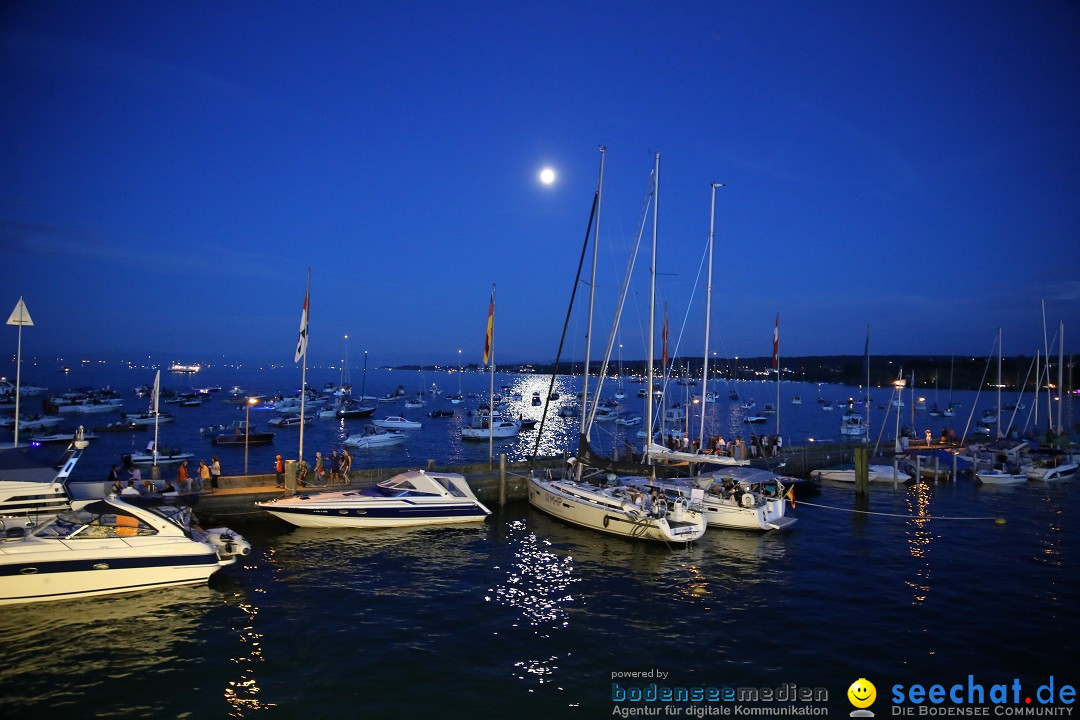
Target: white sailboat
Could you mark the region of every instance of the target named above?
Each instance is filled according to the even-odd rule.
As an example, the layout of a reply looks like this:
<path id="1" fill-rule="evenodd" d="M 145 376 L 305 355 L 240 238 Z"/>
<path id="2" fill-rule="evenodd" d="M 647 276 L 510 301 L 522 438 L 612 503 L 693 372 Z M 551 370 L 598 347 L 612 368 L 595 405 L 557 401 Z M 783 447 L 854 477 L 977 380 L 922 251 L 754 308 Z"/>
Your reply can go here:
<path id="1" fill-rule="evenodd" d="M 588 338 L 586 346 L 583 400 L 584 404 L 583 423 L 578 445 L 583 463 L 570 463 L 577 479 L 558 479 L 533 473 L 528 478 L 530 504 L 543 512 L 573 524 L 600 532 L 635 539 L 670 542 L 689 542 L 700 538 L 706 530 L 705 515 L 686 498 L 666 498 L 657 491 L 648 494 L 641 488 L 624 486 L 604 487 L 583 481 L 584 465 L 595 457 L 590 449 L 589 434 L 598 406 L 607 364 L 628 288 L 637 246 L 632 253 L 613 324 L 603 368 L 599 374 L 598 387 L 590 411 L 588 387 L 592 330 L 592 312 L 595 284 L 599 211 L 603 185 L 604 151 L 601 147 L 600 173 L 590 218 L 590 228 L 595 223 Z M 657 153 L 651 179 L 653 222 L 650 315 L 648 384 L 652 388 L 655 315 L 655 275 L 659 157 Z M 646 393 L 646 428 L 652 425 L 652 393 Z M 594 477 L 606 479 L 606 473 L 598 470 Z"/>

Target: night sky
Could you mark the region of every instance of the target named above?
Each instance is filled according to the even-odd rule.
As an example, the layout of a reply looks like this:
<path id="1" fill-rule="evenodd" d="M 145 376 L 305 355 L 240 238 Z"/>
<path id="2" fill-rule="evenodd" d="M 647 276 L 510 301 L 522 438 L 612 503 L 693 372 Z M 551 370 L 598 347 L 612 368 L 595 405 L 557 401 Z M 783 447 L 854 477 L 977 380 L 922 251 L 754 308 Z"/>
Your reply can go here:
<path id="1" fill-rule="evenodd" d="M 232 359 L 292 363 L 308 267 L 311 271 L 310 363 L 333 363 L 342 356 L 346 333 L 354 366 L 365 349 L 374 364 L 481 361 L 491 284 L 496 283 L 495 361 L 550 361 L 557 347 L 599 171 L 598 145 L 606 145 L 594 337 L 605 340 L 641 213 L 655 152 L 661 152 L 657 291 L 681 354 L 702 352 L 710 183 L 718 181 L 711 349 L 722 357 L 770 355 L 775 317 L 780 314 L 781 355 L 862 354 L 869 324 L 873 354 L 990 354 L 1000 326 L 1005 354 L 1030 354 L 1044 345 L 1042 303 L 1053 353 L 1059 319 L 1065 323 L 1066 352 L 1080 350 L 1080 7 L 1062 0 L 959 2 L 320 2 L 7 1 L 0 8 L 0 255 L 5 277 L 0 305 L 5 318 L 22 295 L 36 325 L 23 331 L 23 357 L 155 357 L 193 361 Z M 645 357 L 650 221 L 618 339 L 626 358 Z M 566 354 L 584 355 L 585 314 L 572 318 Z M 4 366 L 14 354 L 16 329 L 8 326 Z M 557 173 L 550 186 L 538 181 L 545 166 Z"/>

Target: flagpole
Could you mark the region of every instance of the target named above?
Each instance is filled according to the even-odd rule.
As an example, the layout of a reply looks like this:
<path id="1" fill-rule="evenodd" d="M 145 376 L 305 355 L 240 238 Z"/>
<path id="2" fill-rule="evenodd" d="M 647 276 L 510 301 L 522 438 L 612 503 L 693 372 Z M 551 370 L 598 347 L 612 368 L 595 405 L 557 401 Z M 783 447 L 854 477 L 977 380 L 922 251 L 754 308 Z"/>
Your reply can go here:
<path id="1" fill-rule="evenodd" d="M 18 303 L 5 324 L 17 326 L 17 354 L 16 377 L 14 434 L 13 447 L 18 447 L 20 416 L 21 384 L 21 330 L 23 325 L 34 326 L 21 295 Z"/>
<path id="2" fill-rule="evenodd" d="M 301 334 L 302 352 L 302 375 L 301 392 L 298 460 L 298 469 L 302 466 L 305 416 L 306 374 L 307 343 L 309 320 L 310 288 L 310 267 L 307 272 L 307 277 Z"/>
<path id="3" fill-rule="evenodd" d="M 488 351 L 490 358 L 489 417 L 489 470 L 493 463 L 493 444 L 494 412 L 495 410 L 493 402 L 494 392 L 494 374 L 495 370 L 494 351 L 494 308 L 496 289 L 495 283 L 493 283 L 489 313 L 488 338 Z"/>
<path id="4" fill-rule="evenodd" d="M 776 435 L 780 437 L 780 383 L 781 371 L 779 349 L 779 313 L 777 313 L 774 334 L 774 361 L 777 374 L 776 395 Z"/>

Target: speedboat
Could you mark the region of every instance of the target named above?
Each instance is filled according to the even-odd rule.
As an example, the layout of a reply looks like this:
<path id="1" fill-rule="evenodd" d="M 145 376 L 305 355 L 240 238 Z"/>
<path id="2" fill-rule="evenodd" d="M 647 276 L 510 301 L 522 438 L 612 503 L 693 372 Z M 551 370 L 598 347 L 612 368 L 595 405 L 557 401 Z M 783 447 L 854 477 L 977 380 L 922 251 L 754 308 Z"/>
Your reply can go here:
<path id="1" fill-rule="evenodd" d="M 69 443 L 77 439 L 79 432 L 61 432 L 59 433 L 53 433 L 45 435 L 35 435 L 30 438 L 30 443 L 34 445 L 58 443 Z M 87 441 L 91 440 L 98 439 L 98 436 L 91 433 L 83 433 L 81 437 Z"/>
<path id="2" fill-rule="evenodd" d="M 210 426 L 199 431 L 204 436 L 209 436 L 213 445 L 263 445 L 272 443 L 275 433 L 267 431 L 258 431 L 255 425 L 247 426 L 244 420 L 236 420 L 227 425 Z"/>
<path id="3" fill-rule="evenodd" d="M 1032 480 L 1049 482 L 1072 479 L 1076 474 L 1079 466 L 1070 455 L 1056 449 L 1045 450 L 1037 449 L 1029 453 L 1030 462 L 1023 465 L 1022 469 L 1028 479 Z"/>
<path id="4" fill-rule="evenodd" d="M 131 413 L 123 414 L 122 418 L 131 425 L 146 426 L 154 425 L 156 422 L 160 424 L 173 422 L 174 418 L 172 414 L 164 412 L 152 413 L 154 412 L 147 412 L 145 413 Z"/>
<path id="5" fill-rule="evenodd" d="M 995 467 L 975 471 L 974 475 L 977 481 L 983 484 L 1005 485 L 1012 484 L 1022 484 L 1028 481 L 1027 475 L 1023 472 L 1013 472 L 1007 468 L 1001 467 Z"/>
<path id="6" fill-rule="evenodd" d="M 88 444 L 81 436 L 81 429 L 75 433 L 76 437 L 69 445 L 59 463 L 59 469 L 36 461 L 20 448 L 5 448 L 0 451 L 0 517 L 30 519 L 34 525 L 50 521 L 60 511 L 70 509 L 70 496 L 66 486 L 70 475 Z"/>
<path id="7" fill-rule="evenodd" d="M 514 437 L 518 435 L 521 429 L 521 423 L 515 420 L 495 418 L 494 422 L 489 422 L 487 417 L 483 417 L 482 421 L 461 427 L 461 438 L 468 440 L 487 440 L 491 438 L 497 439 Z"/>
<path id="8" fill-rule="evenodd" d="M 123 459 L 137 465 L 154 465 L 177 464 L 183 461 L 193 458 L 195 454 L 176 448 L 162 448 L 155 453 L 151 452 L 133 453 L 129 455 L 125 455 Z"/>
<path id="9" fill-rule="evenodd" d="M 621 416 L 615 419 L 615 423 L 617 426 L 626 427 L 634 427 L 642 424 L 642 416 L 635 414 L 627 416 Z"/>
<path id="10" fill-rule="evenodd" d="M 23 417 L 19 419 L 18 427 L 20 431 L 49 430 L 58 426 L 63 422 L 63 418 L 58 415 L 39 415 L 31 417 Z M 7 417 L 0 420 L 0 427 L 14 427 L 15 423 L 14 417 Z"/>
<path id="11" fill-rule="evenodd" d="M 691 542 L 700 538 L 706 530 L 705 514 L 699 505 L 693 505 L 686 497 L 668 498 L 654 497 L 642 488 L 629 486 L 601 487 L 584 482 L 546 478 L 534 473 L 528 479 L 529 504 L 545 513 L 575 525 L 626 538 L 666 542 Z"/>
<path id="12" fill-rule="evenodd" d="M 187 507 L 174 506 L 144 507 L 132 505 L 114 496 L 102 499 L 74 501 L 71 510 L 60 512 L 54 519 L 35 530 L 27 519 L 0 518 L 3 536 L 0 540 L 0 604 L 69 599 L 204 582 L 221 567 L 234 563 L 237 557 L 250 553 L 250 546 L 241 536 L 225 528 L 202 530 Z"/>
<path id="13" fill-rule="evenodd" d="M 373 421 L 373 424 L 384 429 L 418 429 L 422 428 L 422 423 L 418 421 L 411 421 L 401 416 L 388 416 L 382 419 Z"/>
<path id="14" fill-rule="evenodd" d="M 256 503 L 258 507 L 281 519 L 300 527 L 323 528 L 377 528 L 458 523 L 483 521 L 491 512 L 476 497 L 461 474 L 410 470 L 364 490 L 304 494 Z"/>
<path id="15" fill-rule="evenodd" d="M 291 427 L 310 426 L 313 421 L 313 416 L 309 415 L 302 418 L 298 413 L 294 415 L 285 415 L 269 420 L 268 424 L 276 427 L 291 428 Z"/>
<path id="16" fill-rule="evenodd" d="M 360 433 L 353 434 L 344 440 L 345 445 L 362 449 L 367 449 L 397 445 L 405 442 L 407 435 L 399 431 L 389 431 L 371 424 L 366 424 Z"/>

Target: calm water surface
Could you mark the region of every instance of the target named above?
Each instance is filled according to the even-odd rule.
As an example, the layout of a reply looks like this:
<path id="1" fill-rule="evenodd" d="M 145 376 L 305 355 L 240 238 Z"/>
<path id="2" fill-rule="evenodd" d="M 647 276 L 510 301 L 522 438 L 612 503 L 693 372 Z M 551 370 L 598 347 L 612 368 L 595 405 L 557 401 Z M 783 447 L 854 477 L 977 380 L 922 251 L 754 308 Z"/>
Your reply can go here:
<path id="1" fill-rule="evenodd" d="M 871 679 L 885 699 L 893 683 L 954 683 L 972 674 L 987 685 L 1018 679 L 1032 689 L 1050 677 L 1077 685 L 1080 584 L 1077 580 L 1076 489 L 1073 483 L 988 489 L 965 481 L 911 488 L 874 487 L 868 501 L 856 501 L 849 487 L 830 487 L 790 512 L 800 520 L 789 533 L 764 535 L 712 530 L 691 548 L 639 544 L 572 528 L 519 503 L 503 508 L 481 525 L 355 533 L 303 530 L 270 523 L 240 528 L 256 548 L 252 556 L 216 574 L 207 586 L 70 602 L 4 607 L 0 619 L 6 659 L 0 667 L 0 689 L 7 712 L 25 717 L 370 717 L 535 718 L 612 716 L 612 673 L 661 669 L 671 686 L 776 687 L 786 683 L 827 688 L 829 715 L 847 717 L 846 687 L 859 677 Z M 889 714 L 887 700 L 878 700 L 878 717 Z"/>

